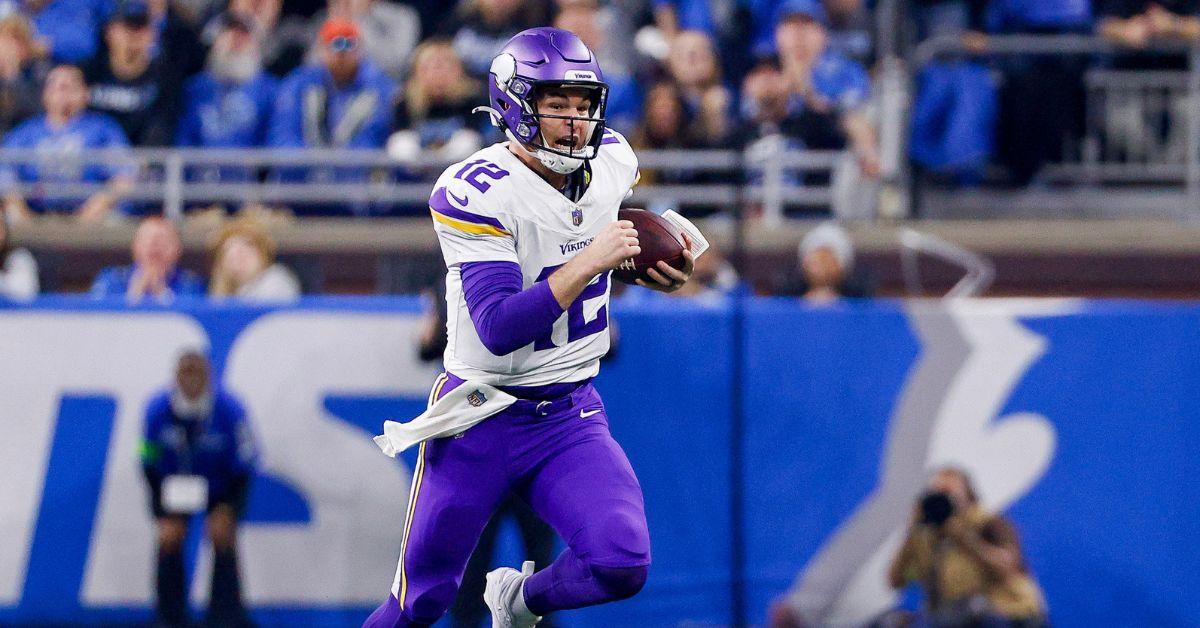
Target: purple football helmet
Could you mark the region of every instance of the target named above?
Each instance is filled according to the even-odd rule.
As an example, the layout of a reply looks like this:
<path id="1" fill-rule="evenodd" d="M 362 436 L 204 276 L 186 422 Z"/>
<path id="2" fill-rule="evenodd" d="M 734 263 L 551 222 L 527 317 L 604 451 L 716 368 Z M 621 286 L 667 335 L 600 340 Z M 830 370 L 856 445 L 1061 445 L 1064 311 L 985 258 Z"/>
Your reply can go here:
<path id="1" fill-rule="evenodd" d="M 547 27 L 526 29 L 513 37 L 493 59 L 489 73 L 489 102 L 487 107 L 476 108 L 488 112 L 496 126 L 503 128 L 508 136 L 521 144 L 550 169 L 561 174 L 572 172 L 597 154 L 602 139 L 608 87 L 594 55 L 575 34 L 565 30 Z M 536 110 L 536 98 L 545 88 L 554 87 L 583 87 L 592 90 L 591 107 L 587 117 L 541 114 Z M 579 123 L 586 124 L 584 147 L 576 150 L 573 146 L 565 150 L 547 145 L 541 133 L 541 119 L 568 119 L 572 125 Z"/>

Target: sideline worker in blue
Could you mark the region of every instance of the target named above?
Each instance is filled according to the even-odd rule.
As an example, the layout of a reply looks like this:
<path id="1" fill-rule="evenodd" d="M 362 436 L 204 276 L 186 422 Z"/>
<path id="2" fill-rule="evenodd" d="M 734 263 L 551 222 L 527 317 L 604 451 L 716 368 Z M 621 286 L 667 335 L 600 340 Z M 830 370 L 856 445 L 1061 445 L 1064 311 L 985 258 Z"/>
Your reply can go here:
<path id="1" fill-rule="evenodd" d="M 183 547 L 189 525 L 195 514 L 206 513 L 205 525 L 214 553 L 211 594 L 206 624 L 220 626 L 243 626 L 249 624 L 242 605 L 236 550 L 236 529 L 256 462 L 256 446 L 242 405 L 233 395 L 212 386 L 209 361 L 201 352 L 188 350 L 178 359 L 174 385 L 154 396 L 147 409 L 140 461 L 149 486 L 151 506 L 158 528 L 156 607 L 157 626 L 189 626 Z"/>

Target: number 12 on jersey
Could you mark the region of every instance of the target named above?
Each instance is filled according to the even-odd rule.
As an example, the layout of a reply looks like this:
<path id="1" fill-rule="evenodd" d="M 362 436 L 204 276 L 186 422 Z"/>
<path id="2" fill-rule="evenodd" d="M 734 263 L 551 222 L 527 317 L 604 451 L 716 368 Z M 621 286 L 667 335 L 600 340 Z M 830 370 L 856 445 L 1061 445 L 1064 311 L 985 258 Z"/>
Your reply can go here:
<path id="1" fill-rule="evenodd" d="M 585 302 L 606 298 L 609 282 L 609 271 L 597 276 L 570 305 L 566 312 L 567 318 L 567 343 L 573 342 L 605 330 L 608 326 L 607 305 L 601 305 L 591 320 L 587 319 L 585 312 Z M 559 345 L 554 344 L 553 331 L 535 342 L 534 351 L 540 351 L 557 348 Z M 538 276 L 537 281 L 545 280 L 562 265 L 556 265 L 544 268 Z"/>

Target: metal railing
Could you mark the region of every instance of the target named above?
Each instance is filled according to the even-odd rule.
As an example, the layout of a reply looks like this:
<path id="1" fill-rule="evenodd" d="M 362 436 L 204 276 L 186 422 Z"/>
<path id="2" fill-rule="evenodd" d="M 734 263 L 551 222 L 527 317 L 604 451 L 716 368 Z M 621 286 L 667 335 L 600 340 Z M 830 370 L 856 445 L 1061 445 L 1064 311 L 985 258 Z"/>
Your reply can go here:
<path id="1" fill-rule="evenodd" d="M 1010 35 L 986 36 L 982 46 L 971 46 L 959 36 L 934 37 L 917 45 L 906 58 L 909 80 L 932 62 L 949 57 L 986 58 L 1035 55 L 1096 57 L 1098 63 L 1083 77 L 1087 92 L 1085 130 L 1078 156 L 1044 167 L 1042 179 L 1091 186 L 1109 183 L 1132 184 L 1158 184 L 1151 192 L 1161 201 L 1146 199 L 1146 205 L 1158 204 L 1175 208 L 1200 208 L 1200 46 L 1182 42 L 1156 42 L 1143 49 L 1131 50 L 1112 43 L 1099 36 L 1068 34 L 1060 35 Z M 1185 55 L 1187 68 L 1181 71 L 1125 71 L 1109 69 L 1104 61 L 1130 55 Z M 1107 207 L 1105 193 L 1098 190 L 1082 197 L 1074 190 L 1072 203 Z"/>
<path id="2" fill-rule="evenodd" d="M 384 205 L 424 206 L 433 182 L 449 162 L 427 159 L 400 164 L 382 151 L 335 149 L 137 149 L 76 151 L 0 150 L 0 172 L 7 193 L 16 193 L 34 202 L 79 201 L 110 186 L 105 180 L 86 182 L 81 178 L 90 168 L 97 179 L 122 174 L 134 183 L 123 195 L 125 201 L 161 205 L 165 215 L 178 219 L 189 206 L 218 203 Z M 741 202 L 761 205 L 767 221 L 779 222 L 790 207 L 828 207 L 836 202 L 829 183 L 796 183 L 807 174 L 830 174 L 848 157 L 843 151 L 757 151 L 752 154 L 731 150 L 638 150 L 640 169 L 662 173 L 664 182 L 636 186 L 631 202 L 723 210 Z M 24 165 L 41 171 L 41 180 L 21 183 L 16 174 Z M 295 177 L 276 176 L 289 170 Z M 758 181 L 745 183 L 753 172 Z"/>

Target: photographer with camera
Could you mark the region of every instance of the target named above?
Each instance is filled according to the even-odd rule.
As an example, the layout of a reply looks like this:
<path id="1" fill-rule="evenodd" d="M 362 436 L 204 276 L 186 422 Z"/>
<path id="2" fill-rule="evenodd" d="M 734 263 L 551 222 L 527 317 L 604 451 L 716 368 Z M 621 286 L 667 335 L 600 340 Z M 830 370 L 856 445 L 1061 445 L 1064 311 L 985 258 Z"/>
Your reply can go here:
<path id="1" fill-rule="evenodd" d="M 913 518 L 903 545 L 892 562 L 888 574 L 890 585 L 897 590 L 916 582 L 924 589 L 929 625 L 936 627 L 988 626 L 1034 627 L 1047 625 L 1044 599 L 1041 591 L 1025 566 L 1014 525 L 1001 515 L 989 513 L 982 509 L 969 477 L 962 469 L 944 466 L 935 473 L 926 492 L 915 504 Z"/>

